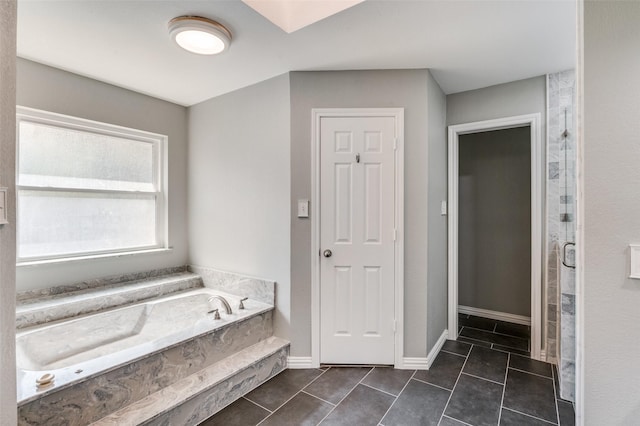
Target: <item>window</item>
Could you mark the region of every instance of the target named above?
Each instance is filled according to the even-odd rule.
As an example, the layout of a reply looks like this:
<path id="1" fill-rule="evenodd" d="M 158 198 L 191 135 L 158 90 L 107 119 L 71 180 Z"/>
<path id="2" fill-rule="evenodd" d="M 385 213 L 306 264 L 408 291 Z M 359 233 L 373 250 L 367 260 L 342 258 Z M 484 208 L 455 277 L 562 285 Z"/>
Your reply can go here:
<path id="1" fill-rule="evenodd" d="M 24 262 L 89 256 L 166 248 L 166 172 L 165 162 L 166 136 L 20 107 L 17 116 L 18 156 L 17 172 L 18 262 Z"/>

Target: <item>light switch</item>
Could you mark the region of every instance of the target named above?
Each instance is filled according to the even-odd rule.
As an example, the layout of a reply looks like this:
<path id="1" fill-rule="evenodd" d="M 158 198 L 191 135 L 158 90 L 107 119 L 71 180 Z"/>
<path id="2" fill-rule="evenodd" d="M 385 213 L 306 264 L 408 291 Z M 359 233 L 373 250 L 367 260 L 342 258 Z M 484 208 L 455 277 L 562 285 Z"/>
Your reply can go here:
<path id="1" fill-rule="evenodd" d="M 5 187 L 0 187 L 0 225 L 3 224 L 8 224 L 7 215 L 7 188 Z"/>
<path id="2" fill-rule="evenodd" d="M 309 216 L 309 200 L 305 199 L 299 199 L 298 202 L 298 210 L 297 214 L 298 218 L 308 218 Z"/>
<path id="3" fill-rule="evenodd" d="M 640 245 L 630 245 L 630 275 L 629 277 L 633 279 L 640 279 Z"/>

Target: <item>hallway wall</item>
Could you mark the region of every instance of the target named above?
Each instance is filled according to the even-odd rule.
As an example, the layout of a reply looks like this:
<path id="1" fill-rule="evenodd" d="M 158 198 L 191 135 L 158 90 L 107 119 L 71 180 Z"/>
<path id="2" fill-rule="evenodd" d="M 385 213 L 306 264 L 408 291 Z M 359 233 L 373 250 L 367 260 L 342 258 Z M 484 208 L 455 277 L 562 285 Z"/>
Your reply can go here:
<path id="1" fill-rule="evenodd" d="M 17 2 L 13 0 L 0 2 L 0 26 L 2 33 L 0 40 L 0 186 L 8 187 L 7 210 L 9 224 L 0 225 L 0 425 L 17 425 L 16 395 L 15 318 L 15 234 L 16 230 L 15 223 L 15 118 L 16 109 L 15 100 Z"/>
<path id="2" fill-rule="evenodd" d="M 531 162 L 530 127 L 518 128 L 459 135 L 459 256 L 458 305 L 528 317 L 531 315 L 531 190 Z"/>
<path id="3" fill-rule="evenodd" d="M 638 194 L 640 179 L 640 23 L 640 1 L 614 2 L 585 1 L 584 6 L 584 86 L 583 110 L 578 112 L 584 114 L 583 177 L 583 198 L 579 212 L 584 214 L 584 221 L 580 221 L 584 231 L 584 263 L 579 273 L 584 281 L 578 292 L 584 303 L 584 312 L 577 311 L 578 324 L 582 318 L 583 353 L 577 353 L 583 361 L 584 399 L 585 425 L 635 425 L 640 417 L 640 363 L 638 359 L 640 336 L 640 280 L 629 279 L 629 243 L 640 243 L 640 198 Z"/>

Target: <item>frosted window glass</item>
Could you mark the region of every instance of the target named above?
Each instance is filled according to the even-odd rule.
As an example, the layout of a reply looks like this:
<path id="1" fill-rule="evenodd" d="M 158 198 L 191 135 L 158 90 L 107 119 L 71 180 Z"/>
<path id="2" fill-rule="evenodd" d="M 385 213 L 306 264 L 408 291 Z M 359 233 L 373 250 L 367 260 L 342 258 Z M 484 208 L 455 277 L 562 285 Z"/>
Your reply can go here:
<path id="1" fill-rule="evenodd" d="M 34 186 L 115 190 L 128 191 L 155 191 L 154 162 L 154 145 L 149 142 L 54 126 L 26 121 L 19 121 L 19 147 L 18 184 L 22 186 Z"/>
<path id="2" fill-rule="evenodd" d="M 23 190 L 18 193 L 19 209 L 18 234 L 19 238 L 18 257 L 25 258 L 70 255 L 89 252 L 99 252 L 156 246 L 156 203 L 154 194 L 113 194 L 40 191 Z"/>

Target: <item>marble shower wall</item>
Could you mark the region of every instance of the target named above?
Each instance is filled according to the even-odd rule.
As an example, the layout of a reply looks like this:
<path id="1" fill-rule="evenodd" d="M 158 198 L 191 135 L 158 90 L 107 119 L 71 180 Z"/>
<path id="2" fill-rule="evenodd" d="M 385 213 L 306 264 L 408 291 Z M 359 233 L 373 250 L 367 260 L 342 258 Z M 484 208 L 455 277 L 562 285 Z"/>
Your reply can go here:
<path id="1" fill-rule="evenodd" d="M 575 73 L 573 70 L 547 75 L 548 120 L 547 160 L 548 164 L 547 197 L 547 335 L 546 347 L 547 360 L 558 364 L 560 373 L 561 398 L 570 400 L 574 399 L 575 367 L 575 269 L 564 266 L 562 260 L 564 244 L 575 242 L 576 145 L 575 147 Z M 567 245 L 565 262 L 570 265 L 574 265 L 574 246 Z"/>

